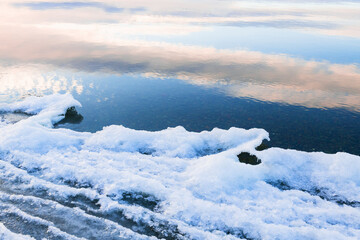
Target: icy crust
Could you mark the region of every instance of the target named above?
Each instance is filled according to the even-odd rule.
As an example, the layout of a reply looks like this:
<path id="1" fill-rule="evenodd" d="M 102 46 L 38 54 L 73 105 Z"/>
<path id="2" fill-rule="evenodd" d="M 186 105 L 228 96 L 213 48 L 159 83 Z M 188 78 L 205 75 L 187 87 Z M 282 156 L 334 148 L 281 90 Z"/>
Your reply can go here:
<path id="1" fill-rule="evenodd" d="M 0 112 L 19 112 L 33 115 L 37 115 L 31 118 L 32 123 L 37 123 L 48 127 L 52 127 L 54 123 L 59 122 L 63 118 L 66 111 L 69 107 L 81 107 L 81 104 L 76 100 L 69 94 L 63 94 L 65 95 L 57 94 L 47 96 L 43 97 L 30 96 L 23 101 L 9 104 L 0 104 Z"/>
<path id="2" fill-rule="evenodd" d="M 34 238 L 25 235 L 17 234 L 16 234 L 10 231 L 1 223 L 0 224 L 0 239 L 5 240 L 34 240 Z"/>
<path id="3" fill-rule="evenodd" d="M 14 124 L 7 124 L 0 129 L 0 210 L 1 233 L 9 231 L 38 238 L 59 239 L 155 239 L 159 238 L 170 239 L 360 239 L 360 157 L 344 153 L 331 154 L 303 152 L 273 148 L 262 151 L 254 150 L 269 134 L 260 128 L 247 130 L 235 128 L 227 130 L 216 129 L 199 133 L 188 132 L 182 127 L 171 128 L 157 132 L 138 131 L 119 126 L 109 126 L 94 134 L 76 132 L 66 129 L 53 129 L 48 127 L 61 118 L 68 107 L 80 105 L 69 95 L 53 95 L 4 106 L 0 110 L 28 112 L 35 115 Z M 237 155 L 242 152 L 248 152 L 260 158 L 262 163 L 255 166 L 239 162 Z"/>

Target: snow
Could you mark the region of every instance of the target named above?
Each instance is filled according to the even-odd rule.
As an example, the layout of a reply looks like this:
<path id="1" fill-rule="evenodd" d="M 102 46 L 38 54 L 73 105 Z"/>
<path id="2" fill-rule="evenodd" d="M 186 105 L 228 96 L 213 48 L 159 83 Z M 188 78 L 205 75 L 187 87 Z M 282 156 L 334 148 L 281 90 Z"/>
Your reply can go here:
<path id="1" fill-rule="evenodd" d="M 70 95 L 57 94 L 43 97 L 30 97 L 21 102 L 1 105 L 0 112 L 21 112 L 33 115 L 16 123 L 1 122 L 0 129 L 0 206 L 2 210 L 0 216 L 0 232 L 9 239 L 30 235 L 36 238 L 86 239 L 90 238 L 137 239 L 159 238 L 176 239 L 360 239 L 360 157 L 346 153 L 328 154 L 317 152 L 310 153 L 276 148 L 259 151 L 254 149 L 265 139 L 269 139 L 268 133 L 262 129 L 246 129 L 232 128 L 227 130 L 215 129 L 198 133 L 186 131 L 183 127 L 170 128 L 156 132 L 134 130 L 119 126 L 109 126 L 96 133 L 77 132 L 67 129 L 52 129 L 53 124 L 61 120 L 69 107 L 82 105 Z M 262 160 L 260 165 L 241 164 L 236 156 L 242 152 L 248 152 Z M 41 226 L 38 231 L 31 231 L 37 225 Z M 12 224 L 14 217 L 20 224 Z"/>
<path id="2" fill-rule="evenodd" d="M 19 234 L 16 234 L 10 231 L 1 223 L 0 224 L 0 239 L 7 240 L 32 240 L 35 239 L 28 236 Z"/>

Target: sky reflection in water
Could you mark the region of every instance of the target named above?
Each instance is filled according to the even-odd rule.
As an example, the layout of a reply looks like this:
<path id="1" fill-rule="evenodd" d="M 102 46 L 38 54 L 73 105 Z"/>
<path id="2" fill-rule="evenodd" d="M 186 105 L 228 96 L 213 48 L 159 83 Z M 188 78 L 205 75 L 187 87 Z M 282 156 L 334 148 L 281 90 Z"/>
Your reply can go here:
<path id="1" fill-rule="evenodd" d="M 344 151 L 360 154 L 356 138 L 360 133 L 359 113 L 360 109 L 360 4 L 355 1 L 293 1 L 289 3 L 253 1 L 158 1 L 136 1 L 117 3 L 113 1 L 89 2 L 73 1 L 1 1 L 0 6 L 0 62 L 0 100 L 9 102 L 30 94 L 42 95 L 57 92 L 72 92 L 83 104 L 84 121 L 78 125 L 64 124 L 72 129 L 95 131 L 108 124 L 122 124 L 130 128 L 156 130 L 171 126 L 182 125 L 191 130 L 199 131 L 216 127 L 227 128 L 233 126 L 248 128 L 253 127 L 262 127 L 270 132 L 273 145 L 307 150 Z"/>

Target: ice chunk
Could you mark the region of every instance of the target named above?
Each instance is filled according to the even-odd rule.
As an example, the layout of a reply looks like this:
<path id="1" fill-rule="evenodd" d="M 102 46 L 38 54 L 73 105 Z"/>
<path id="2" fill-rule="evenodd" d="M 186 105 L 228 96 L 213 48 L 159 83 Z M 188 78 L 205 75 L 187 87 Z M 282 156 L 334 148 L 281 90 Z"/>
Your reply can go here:
<path id="1" fill-rule="evenodd" d="M 59 121 L 64 118 L 64 115 L 67 109 L 71 107 L 79 107 L 82 105 L 77 101 L 69 94 L 62 95 L 60 94 L 55 94 L 47 96 L 41 97 L 31 96 L 27 98 L 23 101 L 10 104 L 0 104 L 0 112 L 20 112 L 30 114 L 38 114 L 30 119 L 45 126 L 50 127 L 55 123 Z"/>

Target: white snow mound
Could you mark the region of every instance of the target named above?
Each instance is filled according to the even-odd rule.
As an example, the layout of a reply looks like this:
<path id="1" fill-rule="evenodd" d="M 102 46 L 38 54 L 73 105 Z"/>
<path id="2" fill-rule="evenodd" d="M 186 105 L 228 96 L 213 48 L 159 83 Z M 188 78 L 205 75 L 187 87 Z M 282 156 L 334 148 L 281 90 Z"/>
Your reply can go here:
<path id="1" fill-rule="evenodd" d="M 1 236 L 28 235 L 37 239 L 45 238 L 76 239 L 146 239 L 150 238 L 179 239 L 360 239 L 360 157 L 346 153 L 328 154 L 319 152 L 311 153 L 275 148 L 260 151 L 254 150 L 265 139 L 269 139 L 268 133 L 262 129 L 247 130 L 236 128 L 226 130 L 216 129 L 199 133 L 189 132 L 182 127 L 170 128 L 156 132 L 132 130 L 121 126 L 109 126 L 96 133 L 83 133 L 65 129 L 52 129 L 53 124 L 61 120 L 69 107 L 82 105 L 70 95 L 57 95 L 31 97 L 21 102 L 0 106 L 1 112 L 23 112 L 33 115 L 14 124 L 4 123 L 0 125 L 0 226 Z M 247 152 L 258 157 L 262 162 L 258 166 L 239 162 L 237 155 L 242 152 Z"/>

